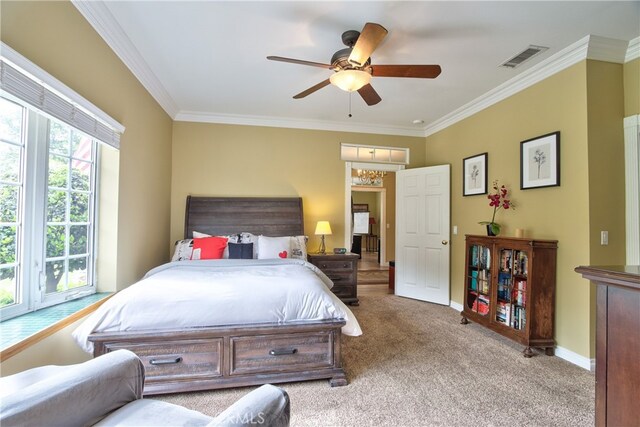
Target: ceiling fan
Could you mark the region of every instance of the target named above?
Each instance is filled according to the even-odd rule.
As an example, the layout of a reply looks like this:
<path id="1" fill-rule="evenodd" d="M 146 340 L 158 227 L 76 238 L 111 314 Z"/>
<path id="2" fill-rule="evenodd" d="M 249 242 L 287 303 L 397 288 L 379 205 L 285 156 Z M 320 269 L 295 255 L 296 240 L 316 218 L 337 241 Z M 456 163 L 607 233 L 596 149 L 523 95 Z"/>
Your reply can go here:
<path id="1" fill-rule="evenodd" d="M 436 78 L 441 72 L 441 67 L 437 65 L 372 65 L 370 56 L 386 36 L 388 32 L 384 27 L 376 23 L 366 23 L 362 31 L 348 30 L 342 34 L 342 41 L 347 47 L 334 53 L 329 64 L 308 61 L 276 56 L 268 56 L 267 59 L 271 60 L 318 67 L 335 71 L 329 78 L 295 95 L 294 99 L 303 98 L 330 84 L 334 84 L 341 89 L 350 92 L 357 91 L 368 105 L 374 105 L 380 102 L 381 98 L 369 83 L 372 77 Z"/>

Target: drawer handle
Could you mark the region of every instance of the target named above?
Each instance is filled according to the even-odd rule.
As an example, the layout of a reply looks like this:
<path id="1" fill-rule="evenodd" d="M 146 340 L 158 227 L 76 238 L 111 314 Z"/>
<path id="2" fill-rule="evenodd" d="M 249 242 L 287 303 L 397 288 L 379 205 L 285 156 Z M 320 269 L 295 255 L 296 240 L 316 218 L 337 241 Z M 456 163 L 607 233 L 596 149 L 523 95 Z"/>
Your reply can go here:
<path id="1" fill-rule="evenodd" d="M 344 263 L 343 268 L 347 269 L 345 268 L 350 268 L 349 264 L 345 264 Z"/>
<path id="2" fill-rule="evenodd" d="M 327 265 L 325 264 L 321 264 L 320 268 L 327 268 Z"/>
<path id="3" fill-rule="evenodd" d="M 329 277 L 330 279 L 331 280 L 335 282 L 340 281 L 345 279 L 342 277 Z"/>
<path id="4" fill-rule="evenodd" d="M 182 357 L 176 357 L 178 358 L 164 359 L 152 359 L 148 362 L 152 365 L 163 365 L 176 364 L 182 362 Z"/>
<path id="5" fill-rule="evenodd" d="M 291 349 L 274 349 L 270 350 L 269 354 L 273 356 L 288 355 L 297 353 L 298 350 L 295 348 Z"/>

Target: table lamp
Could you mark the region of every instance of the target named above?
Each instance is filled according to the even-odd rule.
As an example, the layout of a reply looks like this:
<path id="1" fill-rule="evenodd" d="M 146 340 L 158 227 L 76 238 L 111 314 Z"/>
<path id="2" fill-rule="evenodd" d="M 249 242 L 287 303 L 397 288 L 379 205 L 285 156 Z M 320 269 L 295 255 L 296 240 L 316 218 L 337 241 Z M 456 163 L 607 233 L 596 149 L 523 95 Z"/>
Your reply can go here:
<path id="1" fill-rule="evenodd" d="M 321 254 L 326 254 L 325 239 L 325 235 L 331 235 L 332 233 L 330 225 L 328 221 L 318 221 L 316 226 L 315 235 L 321 235 L 321 242 L 320 247 L 318 253 Z"/>

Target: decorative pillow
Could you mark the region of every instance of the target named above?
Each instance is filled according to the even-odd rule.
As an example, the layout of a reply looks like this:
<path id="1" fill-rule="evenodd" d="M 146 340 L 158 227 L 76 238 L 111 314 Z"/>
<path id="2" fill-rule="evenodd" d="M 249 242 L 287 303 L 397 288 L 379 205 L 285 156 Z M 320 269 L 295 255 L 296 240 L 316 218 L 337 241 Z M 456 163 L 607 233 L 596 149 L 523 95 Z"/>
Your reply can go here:
<path id="1" fill-rule="evenodd" d="M 175 243 L 174 253 L 172 257 L 171 262 L 186 260 L 191 259 L 193 248 L 193 239 L 183 239 L 185 240 L 180 240 Z"/>
<path id="2" fill-rule="evenodd" d="M 258 238 L 258 259 L 288 258 L 290 257 L 291 251 L 291 236 L 279 237 L 269 237 L 261 235 Z"/>
<path id="3" fill-rule="evenodd" d="M 254 243 L 234 243 L 230 242 L 228 245 L 229 259 L 253 259 L 253 251 Z"/>
<path id="4" fill-rule="evenodd" d="M 234 235 L 220 236 L 214 236 L 217 237 L 227 238 L 229 243 L 238 243 L 240 240 L 240 235 L 238 234 L 232 234 Z M 209 234 L 201 233 L 193 230 L 192 234 L 194 238 L 196 238 L 215 237 Z M 229 257 L 229 251 L 228 247 L 226 247 L 223 253 L 222 259 L 228 259 Z"/>
<path id="5" fill-rule="evenodd" d="M 258 258 L 258 236 L 252 234 L 252 233 L 247 232 L 243 232 L 238 235 L 238 243 L 253 243 L 253 258 L 256 259 Z"/>
<path id="6" fill-rule="evenodd" d="M 197 238 L 193 239 L 193 250 L 191 259 L 222 259 L 224 251 L 227 246 L 228 239 L 225 237 L 205 237 L 203 238 Z"/>
<path id="7" fill-rule="evenodd" d="M 291 253 L 290 258 L 300 259 L 307 260 L 307 252 L 306 245 L 308 241 L 308 236 L 291 236 Z"/>

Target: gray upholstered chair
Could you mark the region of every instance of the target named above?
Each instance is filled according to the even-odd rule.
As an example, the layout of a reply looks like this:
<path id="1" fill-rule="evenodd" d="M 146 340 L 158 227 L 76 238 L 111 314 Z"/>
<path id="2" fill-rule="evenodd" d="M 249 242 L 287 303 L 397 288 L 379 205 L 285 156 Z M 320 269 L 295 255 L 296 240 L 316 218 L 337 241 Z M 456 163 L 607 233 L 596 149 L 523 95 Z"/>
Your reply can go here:
<path id="1" fill-rule="evenodd" d="M 281 389 L 270 385 L 265 385 L 252 391 L 214 418 L 180 406 L 152 399 L 143 399 L 144 369 L 142 363 L 134 353 L 126 350 L 118 350 L 80 364 L 67 366 L 49 366 L 33 369 L 11 376 L 0 378 L 0 423 L 1 427 L 18 426 L 113 426 L 253 426 L 257 425 L 272 426 L 289 426 L 290 404 L 288 394 Z"/>

